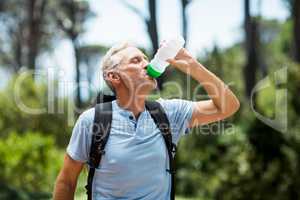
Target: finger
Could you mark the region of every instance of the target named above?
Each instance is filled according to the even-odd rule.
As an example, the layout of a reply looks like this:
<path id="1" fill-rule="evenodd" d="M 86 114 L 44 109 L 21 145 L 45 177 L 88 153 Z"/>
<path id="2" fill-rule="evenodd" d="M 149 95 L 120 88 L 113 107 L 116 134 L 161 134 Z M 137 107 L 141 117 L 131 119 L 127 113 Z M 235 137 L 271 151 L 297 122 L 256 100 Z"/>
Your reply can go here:
<path id="1" fill-rule="evenodd" d="M 178 58 L 178 56 L 183 55 L 185 52 L 186 51 L 185 48 L 181 48 L 176 55 L 175 58 Z"/>
<path id="2" fill-rule="evenodd" d="M 172 65 L 176 63 L 176 60 L 171 58 L 166 60 L 166 61 L 170 64 Z"/>

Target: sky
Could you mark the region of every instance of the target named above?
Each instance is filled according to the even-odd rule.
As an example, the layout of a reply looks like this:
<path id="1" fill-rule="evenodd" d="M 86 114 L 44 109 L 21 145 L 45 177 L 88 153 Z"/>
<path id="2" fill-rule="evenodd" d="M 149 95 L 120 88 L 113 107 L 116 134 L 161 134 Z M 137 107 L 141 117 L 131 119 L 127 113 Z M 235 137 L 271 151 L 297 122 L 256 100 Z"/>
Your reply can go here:
<path id="1" fill-rule="evenodd" d="M 204 49 L 211 48 L 215 42 L 221 47 L 227 47 L 231 45 L 235 42 L 242 39 L 241 25 L 243 20 L 243 0 L 193 0 L 189 5 L 187 10 L 189 23 L 189 39 L 187 47 L 193 54 L 201 53 Z M 145 25 L 142 19 L 136 14 L 124 6 L 121 0 L 90 0 L 93 9 L 98 15 L 96 19 L 90 22 L 88 32 L 85 36 L 85 40 L 89 43 L 96 43 L 105 44 L 109 46 L 123 40 L 128 40 L 144 47 L 150 47 L 150 41 L 146 31 Z M 178 0 L 158 0 L 157 5 L 158 31 L 160 40 L 181 34 L 181 19 L 180 10 L 181 6 Z M 289 14 L 282 0 L 252 0 L 252 8 L 253 14 L 257 13 L 259 6 L 263 16 L 267 18 L 275 18 L 283 21 Z M 147 9 L 147 0 L 127 0 L 127 2 L 139 9 L 146 17 L 148 16 Z"/>
<path id="2" fill-rule="evenodd" d="M 187 49 L 195 56 L 199 55 L 216 44 L 222 48 L 228 47 L 238 41 L 243 39 L 242 23 L 243 21 L 243 4 L 244 0 L 193 0 L 188 6 L 187 10 L 189 27 L 188 34 Z M 89 0 L 91 8 L 95 13 L 96 17 L 91 19 L 86 25 L 86 31 L 81 40 L 81 44 L 97 44 L 109 46 L 122 41 L 128 41 L 145 48 L 151 48 L 150 40 L 146 31 L 146 27 L 141 17 L 127 8 L 122 2 L 123 0 Z M 44 68 L 53 68 L 60 71 L 61 76 L 65 81 L 72 82 L 75 78 L 73 51 L 70 41 L 64 39 L 55 47 L 53 52 L 42 55 L 37 62 Z M 157 12 L 159 39 L 160 41 L 181 34 L 181 29 L 180 0 L 157 0 Z M 270 19 L 284 20 L 288 17 L 289 13 L 282 0 L 252 0 L 252 13 L 255 14 L 260 10 L 263 17 Z M 127 0 L 128 3 L 140 10 L 144 17 L 148 17 L 147 6 L 147 0 Z M 99 83 L 99 77 L 98 72 L 95 76 L 95 84 Z"/>
<path id="3" fill-rule="evenodd" d="M 243 18 L 243 0 L 193 0 L 188 6 L 187 10 L 189 27 L 188 30 L 188 37 L 187 48 L 195 57 L 210 48 L 215 44 L 222 48 L 228 47 L 238 41 L 243 40 L 243 32 L 242 28 Z M 99 44 L 109 46 L 122 41 L 128 41 L 145 48 L 151 48 L 150 42 L 143 19 L 124 5 L 123 0 L 89 0 L 92 10 L 96 13 L 96 17 L 90 20 L 86 27 L 86 32 L 82 38 L 81 42 L 85 44 Z M 160 41 L 167 38 L 181 34 L 181 18 L 180 11 L 181 5 L 179 0 L 157 0 L 157 12 L 159 39 Z M 51 62 L 47 63 L 48 66 L 59 66 L 63 70 L 64 78 L 69 81 L 74 79 L 74 64 L 72 48 L 69 41 L 63 40 L 51 56 Z M 253 15 L 257 14 L 259 10 L 261 14 L 264 18 L 272 19 L 284 20 L 288 17 L 289 13 L 282 0 L 252 0 L 251 9 Z M 137 8 L 146 17 L 148 17 L 147 6 L 147 0 L 126 0 L 129 4 Z M 99 83 L 99 72 L 97 72 L 94 79 L 95 85 Z"/>

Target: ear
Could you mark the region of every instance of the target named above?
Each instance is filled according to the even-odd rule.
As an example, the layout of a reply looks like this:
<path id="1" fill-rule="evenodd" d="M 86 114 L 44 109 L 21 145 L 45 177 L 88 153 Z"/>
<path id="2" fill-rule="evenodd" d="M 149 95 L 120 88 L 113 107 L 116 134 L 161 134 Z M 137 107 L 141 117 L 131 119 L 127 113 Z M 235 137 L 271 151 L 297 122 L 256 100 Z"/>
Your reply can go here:
<path id="1" fill-rule="evenodd" d="M 120 82 L 120 77 L 118 73 L 111 71 L 110 71 L 106 73 L 105 79 L 112 83 L 113 84 L 119 84 Z"/>

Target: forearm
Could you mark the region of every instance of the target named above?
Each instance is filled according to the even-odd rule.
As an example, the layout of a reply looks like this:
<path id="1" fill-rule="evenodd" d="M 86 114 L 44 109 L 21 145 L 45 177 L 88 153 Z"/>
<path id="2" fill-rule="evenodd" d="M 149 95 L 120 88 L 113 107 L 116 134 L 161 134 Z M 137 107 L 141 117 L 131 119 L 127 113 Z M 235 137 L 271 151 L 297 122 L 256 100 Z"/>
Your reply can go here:
<path id="1" fill-rule="evenodd" d="M 214 74 L 205 68 L 205 67 L 195 60 L 192 60 L 187 67 L 179 67 L 181 71 L 189 75 L 194 79 L 198 81 L 203 87 L 215 105 L 222 113 L 226 113 L 231 112 L 234 108 L 239 107 L 239 102 L 235 95 L 233 93 L 225 83 Z"/>
<path id="2" fill-rule="evenodd" d="M 71 185 L 62 180 L 58 180 L 55 185 L 53 197 L 54 200 L 72 200 L 74 199 L 74 195 L 76 187 L 76 185 L 74 186 Z"/>

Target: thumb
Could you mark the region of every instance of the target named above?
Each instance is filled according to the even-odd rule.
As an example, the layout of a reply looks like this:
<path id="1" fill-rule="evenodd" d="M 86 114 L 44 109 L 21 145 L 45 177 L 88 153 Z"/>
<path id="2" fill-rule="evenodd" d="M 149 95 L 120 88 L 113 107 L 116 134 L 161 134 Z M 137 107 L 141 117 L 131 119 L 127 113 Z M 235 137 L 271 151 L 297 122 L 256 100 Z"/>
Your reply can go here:
<path id="1" fill-rule="evenodd" d="M 165 60 L 170 64 L 172 65 L 176 63 L 176 60 L 172 58 Z"/>

